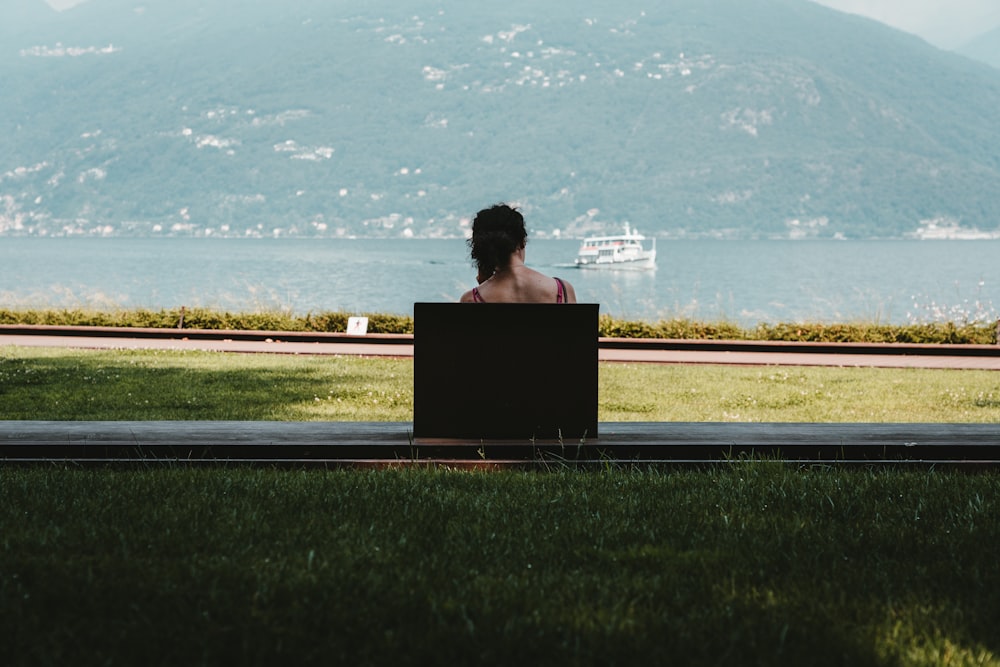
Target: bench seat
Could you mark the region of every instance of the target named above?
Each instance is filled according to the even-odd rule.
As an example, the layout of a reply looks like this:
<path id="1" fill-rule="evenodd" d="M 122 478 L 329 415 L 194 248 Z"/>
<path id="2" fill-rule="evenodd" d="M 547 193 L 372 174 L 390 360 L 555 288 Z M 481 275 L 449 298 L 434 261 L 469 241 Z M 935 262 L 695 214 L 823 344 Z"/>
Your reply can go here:
<path id="1" fill-rule="evenodd" d="M 414 310 L 414 433 L 415 437 L 504 439 L 589 439 L 598 437 L 598 304 L 501 304 L 415 303 Z"/>

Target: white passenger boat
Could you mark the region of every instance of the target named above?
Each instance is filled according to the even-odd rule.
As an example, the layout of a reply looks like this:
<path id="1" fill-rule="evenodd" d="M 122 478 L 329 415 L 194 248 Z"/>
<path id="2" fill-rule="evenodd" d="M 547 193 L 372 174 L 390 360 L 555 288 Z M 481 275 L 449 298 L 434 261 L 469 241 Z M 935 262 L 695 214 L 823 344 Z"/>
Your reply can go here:
<path id="1" fill-rule="evenodd" d="M 575 261 L 577 268 L 655 268 L 656 249 L 654 237 L 650 249 L 644 246 L 645 237 L 625 223 L 624 234 L 616 235 L 587 237 L 583 240 Z"/>

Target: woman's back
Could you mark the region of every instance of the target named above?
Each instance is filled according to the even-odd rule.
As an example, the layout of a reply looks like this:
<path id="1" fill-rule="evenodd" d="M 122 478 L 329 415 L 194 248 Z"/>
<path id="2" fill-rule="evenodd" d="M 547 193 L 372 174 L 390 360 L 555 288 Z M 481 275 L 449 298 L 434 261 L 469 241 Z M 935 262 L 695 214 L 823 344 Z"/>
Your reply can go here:
<path id="1" fill-rule="evenodd" d="M 462 301 L 495 303 L 574 303 L 576 299 L 571 286 L 564 281 L 544 275 L 523 265 L 499 270 L 490 278 L 469 293 L 470 298 Z"/>

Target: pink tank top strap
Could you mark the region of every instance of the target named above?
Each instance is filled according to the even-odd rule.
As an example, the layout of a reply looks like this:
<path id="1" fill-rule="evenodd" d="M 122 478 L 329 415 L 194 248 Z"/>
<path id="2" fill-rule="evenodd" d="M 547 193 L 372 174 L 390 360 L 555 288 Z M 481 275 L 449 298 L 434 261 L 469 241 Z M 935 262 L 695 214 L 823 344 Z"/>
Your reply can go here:
<path id="1" fill-rule="evenodd" d="M 565 291 L 564 285 L 561 279 L 555 278 L 557 285 L 557 292 L 556 303 L 562 303 L 566 302 Z M 473 287 L 472 290 L 473 301 L 476 303 L 485 303 L 485 301 L 482 297 L 477 287 Z"/>

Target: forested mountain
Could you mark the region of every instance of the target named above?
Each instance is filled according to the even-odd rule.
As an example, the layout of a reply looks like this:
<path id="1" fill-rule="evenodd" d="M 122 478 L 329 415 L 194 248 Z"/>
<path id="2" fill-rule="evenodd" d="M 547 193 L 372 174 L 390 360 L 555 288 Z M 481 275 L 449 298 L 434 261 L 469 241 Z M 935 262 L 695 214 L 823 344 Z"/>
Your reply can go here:
<path id="1" fill-rule="evenodd" d="M 41 0 L 8 0 L 0 30 L 0 234 L 160 234 L 438 236 L 463 234 L 463 219 L 496 200 L 519 202 L 534 232 L 579 235 L 631 222 L 643 232 L 669 236 L 794 237 L 899 237 L 934 224 L 998 231 L 1000 194 L 1000 70 L 943 52 L 910 35 L 802 0 L 628 0 L 574 3 L 345 0 L 92 0 L 65 12 L 51 12 Z"/>

